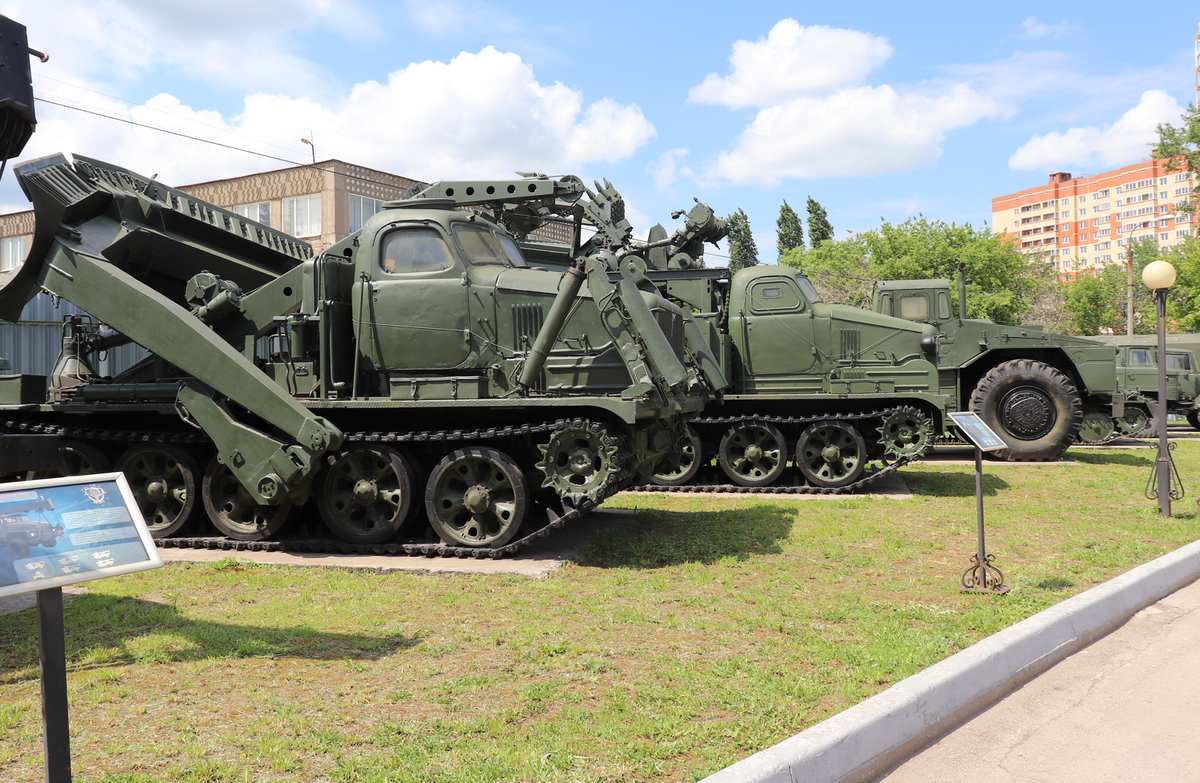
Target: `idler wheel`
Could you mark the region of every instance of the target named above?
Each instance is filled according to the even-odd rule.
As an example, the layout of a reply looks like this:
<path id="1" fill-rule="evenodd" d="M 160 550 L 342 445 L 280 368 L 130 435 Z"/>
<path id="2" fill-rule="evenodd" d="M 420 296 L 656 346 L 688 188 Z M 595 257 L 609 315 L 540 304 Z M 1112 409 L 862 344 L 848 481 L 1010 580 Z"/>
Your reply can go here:
<path id="1" fill-rule="evenodd" d="M 655 474 L 652 480 L 655 484 L 666 486 L 680 486 L 690 483 L 700 469 L 707 461 L 702 440 L 692 426 L 688 425 L 685 429 L 685 443 L 680 450 L 678 461 L 678 467 L 673 471 Z"/>

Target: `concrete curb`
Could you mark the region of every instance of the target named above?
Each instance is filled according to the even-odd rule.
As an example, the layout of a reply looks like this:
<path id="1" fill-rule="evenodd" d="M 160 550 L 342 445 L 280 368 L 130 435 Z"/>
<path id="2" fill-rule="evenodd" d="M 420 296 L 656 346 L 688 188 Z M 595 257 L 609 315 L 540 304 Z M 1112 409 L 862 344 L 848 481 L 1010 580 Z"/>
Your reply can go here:
<path id="1" fill-rule="evenodd" d="M 1199 540 L 1036 614 L 902 681 L 887 690 L 796 735 L 706 778 L 704 783 L 856 783 L 873 779 L 895 764 L 1065 658 L 1119 627 L 1138 611 L 1200 578 L 1200 544 Z"/>

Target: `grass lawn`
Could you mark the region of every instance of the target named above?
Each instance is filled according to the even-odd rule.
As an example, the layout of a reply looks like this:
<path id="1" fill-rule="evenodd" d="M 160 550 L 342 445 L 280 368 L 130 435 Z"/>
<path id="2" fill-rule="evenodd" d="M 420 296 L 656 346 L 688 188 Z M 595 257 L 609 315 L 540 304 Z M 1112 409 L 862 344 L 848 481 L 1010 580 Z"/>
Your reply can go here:
<path id="1" fill-rule="evenodd" d="M 1146 451 L 1071 451 L 1075 466 L 984 466 L 989 546 L 1014 589 L 1005 597 L 962 594 L 955 589 L 976 542 L 973 468 L 914 465 L 901 473 L 916 498 L 794 500 L 781 497 L 621 496 L 608 504 L 638 508 L 629 527 L 607 533 L 578 559 L 542 581 L 510 576 L 421 576 L 237 565 L 176 566 L 97 582 L 65 606 L 75 780 L 132 783 L 147 781 L 562 781 L 695 780 L 842 710 L 985 636 L 1200 536 L 1193 494 L 1176 504 L 1176 518 L 1163 521 L 1142 494 L 1154 455 Z M 42 780 L 40 707 L 35 615 L 32 610 L 0 618 L 0 780 Z M 1187 489 L 1200 495 L 1200 441 L 1184 441 L 1175 455 Z"/>

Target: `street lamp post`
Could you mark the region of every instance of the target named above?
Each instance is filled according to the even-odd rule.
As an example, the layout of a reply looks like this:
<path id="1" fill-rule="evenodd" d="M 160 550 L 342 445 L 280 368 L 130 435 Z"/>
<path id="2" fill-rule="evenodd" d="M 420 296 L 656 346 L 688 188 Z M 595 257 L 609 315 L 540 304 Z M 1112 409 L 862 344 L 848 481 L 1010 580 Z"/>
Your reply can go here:
<path id="1" fill-rule="evenodd" d="M 1166 351 L 1165 316 L 1167 292 L 1176 280 L 1176 271 L 1170 263 L 1160 260 L 1148 264 L 1142 275 L 1144 284 L 1154 292 L 1157 314 L 1157 342 L 1159 443 L 1156 464 L 1157 486 L 1157 496 L 1160 517 L 1171 517 L 1171 463 L 1167 435 Z"/>

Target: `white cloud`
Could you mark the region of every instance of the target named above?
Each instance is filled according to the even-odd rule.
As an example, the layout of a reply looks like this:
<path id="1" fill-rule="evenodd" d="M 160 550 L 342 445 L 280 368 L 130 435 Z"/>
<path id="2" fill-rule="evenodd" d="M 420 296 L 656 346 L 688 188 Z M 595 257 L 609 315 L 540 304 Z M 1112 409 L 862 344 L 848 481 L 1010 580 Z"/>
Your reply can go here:
<path id="1" fill-rule="evenodd" d="M 1064 20 L 1056 24 L 1046 24 L 1039 21 L 1036 17 L 1030 16 L 1021 23 L 1019 37 L 1028 38 L 1058 37 L 1078 31 L 1079 27 Z"/>
<path id="2" fill-rule="evenodd" d="M 589 163 L 625 159 L 656 133 L 637 105 L 622 105 L 606 98 L 585 106 L 582 93 L 558 83 L 543 86 L 519 56 L 488 47 L 476 54 L 464 52 L 448 63 L 425 61 L 391 73 L 385 83 L 371 81 L 355 85 L 349 93 L 328 102 L 261 92 L 247 97 L 241 115 L 231 118 L 185 106 L 171 95 L 159 95 L 142 107 L 128 108 L 117 101 L 86 95 L 87 103 L 112 114 L 241 147 L 251 147 L 278 155 L 280 150 L 248 141 L 255 138 L 300 151 L 299 137 L 314 139 L 318 158 L 334 157 L 426 180 L 460 177 L 509 177 L 515 169 L 567 174 Z M 60 109 L 41 113 L 38 131 L 23 158 L 66 149 L 110 161 L 147 175 L 158 171 L 163 182 L 181 184 L 244 173 L 255 159 L 240 153 Z M 306 150 L 282 155 L 304 161 Z"/>
<path id="3" fill-rule="evenodd" d="M 1010 168 L 1017 170 L 1054 170 L 1100 166 L 1107 167 L 1129 164 L 1150 155 L 1152 143 L 1157 139 L 1156 129 L 1159 124 L 1176 121 L 1183 111 L 1176 100 L 1162 90 L 1148 90 L 1142 94 L 1139 104 L 1125 112 L 1119 120 L 1102 128 L 1091 126 L 1072 128 L 1064 132 L 1057 131 L 1033 137 L 1016 151 L 1009 161 Z"/>
<path id="4" fill-rule="evenodd" d="M 657 188 L 661 191 L 669 190 L 680 174 L 679 162 L 688 154 L 687 148 L 674 148 L 662 154 L 657 162 L 649 166 L 647 170 L 653 177 Z"/>
<path id="5" fill-rule="evenodd" d="M 733 108 L 770 106 L 795 97 L 821 95 L 863 83 L 868 73 L 891 57 L 893 49 L 884 38 L 854 30 L 816 26 L 803 27 L 792 19 L 784 19 L 775 25 L 766 38 L 753 42 L 741 40 L 734 43 L 730 61 L 734 71 L 724 78 L 710 73 L 703 82 L 689 90 L 689 100 L 698 103 L 719 104 Z"/>
<path id="6" fill-rule="evenodd" d="M 765 40 L 735 42 L 730 60 L 734 71 L 726 78 L 711 75 L 690 91 L 689 100 L 723 104 L 734 108 L 753 105 L 761 107 L 732 150 L 722 152 L 694 177 L 699 180 L 771 186 L 786 178 L 810 179 L 831 176 L 869 176 L 935 165 L 946 133 L 1008 109 L 965 84 L 941 81 L 906 87 L 863 85 L 869 73 L 889 58 L 893 50 L 884 38 L 853 30 L 801 26 L 789 18 L 775 25 Z M 671 160 L 659 162 L 663 175 L 688 174 Z"/>
<path id="7" fill-rule="evenodd" d="M 865 86 L 839 92 L 827 98 L 801 98 L 760 111 L 731 152 L 721 154 L 707 175 L 738 184 L 776 185 L 783 178 L 811 179 L 832 176 L 869 176 L 930 166 L 937 162 L 946 132 L 1001 113 L 999 105 L 962 84 L 924 92 L 900 92 L 885 84 L 879 87 Z"/>

